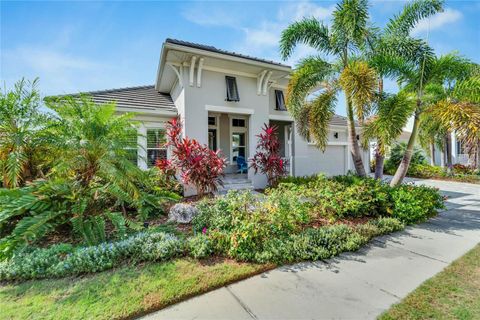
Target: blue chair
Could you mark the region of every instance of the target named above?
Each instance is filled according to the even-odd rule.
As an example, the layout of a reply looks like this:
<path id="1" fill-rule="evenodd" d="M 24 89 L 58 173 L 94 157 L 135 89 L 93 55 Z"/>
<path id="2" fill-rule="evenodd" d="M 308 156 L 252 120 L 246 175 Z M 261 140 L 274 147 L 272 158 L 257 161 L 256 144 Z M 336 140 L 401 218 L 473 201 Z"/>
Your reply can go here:
<path id="1" fill-rule="evenodd" d="M 238 168 L 237 173 L 243 173 L 248 171 L 248 165 L 244 157 L 242 156 L 237 156 L 236 159 L 237 166 Z"/>

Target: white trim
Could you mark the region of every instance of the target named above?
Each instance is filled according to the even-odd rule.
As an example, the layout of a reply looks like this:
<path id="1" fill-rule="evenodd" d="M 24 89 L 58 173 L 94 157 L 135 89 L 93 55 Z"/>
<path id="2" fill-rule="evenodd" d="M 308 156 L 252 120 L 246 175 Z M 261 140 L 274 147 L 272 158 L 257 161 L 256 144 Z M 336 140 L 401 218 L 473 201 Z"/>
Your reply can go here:
<path id="1" fill-rule="evenodd" d="M 344 141 L 330 141 L 326 144 L 328 145 L 335 146 L 344 146 L 348 145 L 348 142 Z"/>
<path id="2" fill-rule="evenodd" d="M 245 150 L 245 160 L 248 161 L 248 153 L 249 141 L 248 137 L 249 133 L 249 124 L 248 117 L 231 114 L 228 114 L 229 122 L 229 138 L 230 158 L 230 162 L 233 163 L 233 138 L 232 140 L 233 133 L 237 133 L 244 134 L 245 140 L 245 145 L 239 147 L 243 147 Z M 234 119 L 241 119 L 245 120 L 245 127 L 233 127 L 232 123 Z"/>
<path id="3" fill-rule="evenodd" d="M 215 119 L 215 125 L 208 125 L 208 130 L 213 129 L 217 130 L 216 131 L 216 142 L 217 150 L 214 151 L 220 150 L 220 114 L 212 113 L 208 114 L 207 115 L 207 124 L 208 122 L 208 117 L 214 117 Z"/>
<path id="4" fill-rule="evenodd" d="M 262 92 L 263 95 L 266 95 L 268 86 L 268 83 L 272 75 L 272 71 L 268 71 L 266 78 L 264 81 Z"/>
<path id="5" fill-rule="evenodd" d="M 240 114 L 249 115 L 253 115 L 254 113 L 254 109 L 242 108 L 233 107 L 221 106 L 205 105 L 205 109 L 208 111 L 221 113 Z"/>
<path id="6" fill-rule="evenodd" d="M 243 63 L 253 65 L 265 67 L 273 69 L 278 70 L 289 72 L 292 70 L 290 66 L 283 66 L 254 60 L 221 53 L 213 52 L 206 50 L 199 49 L 170 43 L 165 43 L 164 48 L 172 49 L 181 51 L 186 52 L 190 52 L 196 54 L 201 54 L 207 56 Z"/>
<path id="7" fill-rule="evenodd" d="M 167 65 L 171 67 L 174 71 L 177 76 L 180 85 L 183 89 L 183 82 L 182 78 L 183 72 L 183 68 L 180 64 L 178 71 L 177 69 L 173 63 L 167 63 Z"/>
<path id="8" fill-rule="evenodd" d="M 265 74 L 266 76 L 267 70 L 263 70 L 258 76 L 257 74 L 257 95 L 260 95 L 261 93 L 262 85 Z"/>
<path id="9" fill-rule="evenodd" d="M 178 115 L 179 114 L 175 111 L 170 111 L 160 110 L 153 108 L 148 108 L 124 107 L 117 107 L 116 111 L 119 112 L 123 112 L 134 113 L 138 115 L 147 114 L 157 115 L 170 116 L 174 117 Z"/>
<path id="10" fill-rule="evenodd" d="M 289 115 L 281 115 L 269 114 L 268 119 L 269 117 L 269 120 L 286 121 L 294 121 L 293 117 Z"/>
<path id="11" fill-rule="evenodd" d="M 198 56 L 192 56 L 189 71 L 189 85 L 192 86 L 194 85 L 194 75 L 195 65 L 197 57 Z"/>
<path id="12" fill-rule="evenodd" d="M 203 67 L 204 59 L 203 57 L 199 59 L 199 62 L 197 72 L 197 87 L 200 88 L 201 86 L 201 79 Z"/>

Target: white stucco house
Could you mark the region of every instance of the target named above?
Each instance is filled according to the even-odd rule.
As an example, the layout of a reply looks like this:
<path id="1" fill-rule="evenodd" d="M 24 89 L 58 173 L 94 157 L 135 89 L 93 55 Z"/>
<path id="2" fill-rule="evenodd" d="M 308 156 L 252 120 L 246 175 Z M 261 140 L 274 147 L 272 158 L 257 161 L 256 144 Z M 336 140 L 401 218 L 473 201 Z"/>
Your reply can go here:
<path id="1" fill-rule="evenodd" d="M 168 158 L 169 152 L 161 145 L 165 140 L 165 123 L 173 117 L 180 116 L 183 123 L 183 135 L 193 138 L 215 150 L 221 149 L 229 163 L 226 173 L 237 173 L 236 157 L 242 156 L 247 159 L 255 153 L 257 137 L 264 123 L 277 124 L 282 148 L 282 156 L 288 160 L 290 174 L 297 176 L 309 175 L 321 172 L 331 175 L 344 174 L 354 169 L 347 141 L 347 120 L 341 116 L 334 116 L 330 124 L 328 146 L 324 153 L 298 135 L 294 121 L 285 108 L 284 97 L 292 67 L 283 64 L 227 51 L 204 45 L 171 39 L 166 39 L 161 50 L 155 85 L 92 92 L 88 92 L 96 102 L 117 101 L 118 112 L 135 112 L 137 120 L 141 122 L 138 130 L 141 134 L 138 143 L 144 147 L 137 150 L 137 162 L 140 167 L 145 168 L 152 166 L 158 158 Z M 255 188 L 265 187 L 266 178 L 249 170 L 243 181 Z M 366 149 L 363 155 L 366 168 L 369 164 L 369 153 Z"/>

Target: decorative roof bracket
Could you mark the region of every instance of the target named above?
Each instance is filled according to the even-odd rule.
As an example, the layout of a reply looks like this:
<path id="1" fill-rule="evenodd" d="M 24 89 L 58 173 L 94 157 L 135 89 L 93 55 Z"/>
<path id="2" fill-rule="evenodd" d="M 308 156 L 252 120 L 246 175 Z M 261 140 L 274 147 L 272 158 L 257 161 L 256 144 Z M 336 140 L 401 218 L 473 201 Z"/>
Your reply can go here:
<path id="1" fill-rule="evenodd" d="M 189 69 L 189 85 L 192 86 L 194 85 L 194 75 L 195 65 L 197 57 L 196 56 L 192 56 L 191 59 L 191 61 Z"/>
<path id="2" fill-rule="evenodd" d="M 257 95 L 260 95 L 262 91 L 263 81 L 264 78 L 267 72 L 267 70 L 263 70 L 260 74 L 257 75 Z"/>
<path id="3" fill-rule="evenodd" d="M 203 68 L 204 58 L 200 58 L 199 61 L 197 72 L 197 87 L 200 88 L 201 86 L 201 82 L 202 72 Z"/>
<path id="4" fill-rule="evenodd" d="M 182 80 L 183 72 L 183 66 L 180 65 L 178 68 L 171 63 L 167 63 L 167 65 L 171 67 L 177 76 L 179 84 L 183 89 L 183 78 Z"/>

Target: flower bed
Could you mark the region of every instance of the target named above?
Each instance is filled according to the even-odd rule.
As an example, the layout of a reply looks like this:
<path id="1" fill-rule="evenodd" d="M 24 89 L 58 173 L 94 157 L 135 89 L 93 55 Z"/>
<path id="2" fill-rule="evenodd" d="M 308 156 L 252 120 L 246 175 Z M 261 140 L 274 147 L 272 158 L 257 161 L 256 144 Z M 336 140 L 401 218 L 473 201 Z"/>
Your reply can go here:
<path id="1" fill-rule="evenodd" d="M 202 200 L 197 205 L 199 213 L 192 222 L 193 235 L 182 238 L 159 231 L 142 232 L 123 240 L 86 247 L 76 247 L 66 244 L 55 245 L 48 248 L 26 249 L 16 253 L 10 260 L 0 262 L 0 280 L 19 280 L 71 276 L 102 271 L 112 268 L 123 262 L 136 263 L 143 261 L 162 261 L 181 256 L 190 256 L 198 259 L 214 256 L 228 257 L 239 261 L 284 263 L 306 260 L 314 260 L 330 258 L 343 252 L 356 250 L 376 236 L 400 230 L 407 224 L 423 221 L 434 215 L 443 205 L 443 199 L 436 189 L 423 186 L 404 185 L 393 188 L 377 180 L 346 176 L 332 178 L 316 177 L 284 179 L 277 188 L 268 189 L 264 196 L 256 196 L 249 192 L 230 192 L 224 197 Z"/>

